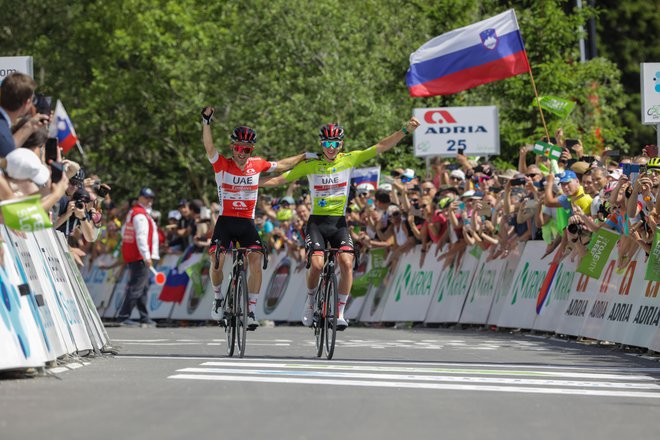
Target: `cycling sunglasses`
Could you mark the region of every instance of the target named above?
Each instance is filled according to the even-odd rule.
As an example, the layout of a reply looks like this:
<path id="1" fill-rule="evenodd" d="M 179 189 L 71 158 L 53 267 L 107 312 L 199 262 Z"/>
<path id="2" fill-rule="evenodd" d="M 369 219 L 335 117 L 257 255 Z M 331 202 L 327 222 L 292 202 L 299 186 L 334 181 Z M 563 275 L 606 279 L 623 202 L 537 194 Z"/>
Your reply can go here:
<path id="1" fill-rule="evenodd" d="M 254 149 L 254 147 L 238 145 L 233 145 L 232 147 L 234 151 L 240 154 L 251 154 Z"/>
<path id="2" fill-rule="evenodd" d="M 341 145 L 341 141 L 322 141 L 321 144 L 323 148 L 331 148 L 335 149 L 340 147 Z"/>

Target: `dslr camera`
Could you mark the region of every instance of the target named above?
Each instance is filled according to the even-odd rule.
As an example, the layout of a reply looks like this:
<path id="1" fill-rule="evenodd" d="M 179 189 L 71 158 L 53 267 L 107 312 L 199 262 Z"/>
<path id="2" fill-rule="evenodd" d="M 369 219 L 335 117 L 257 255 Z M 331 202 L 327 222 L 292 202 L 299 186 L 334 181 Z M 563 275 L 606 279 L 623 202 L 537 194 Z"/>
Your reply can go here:
<path id="1" fill-rule="evenodd" d="M 85 204 L 90 202 L 90 198 L 88 193 L 85 191 L 76 191 L 73 195 L 73 199 L 75 203 L 75 207 L 78 209 L 83 209 L 85 208 Z"/>
<path id="2" fill-rule="evenodd" d="M 586 231 L 586 228 L 584 224 L 580 223 L 572 223 L 567 226 L 568 232 L 572 234 L 580 234 Z"/>

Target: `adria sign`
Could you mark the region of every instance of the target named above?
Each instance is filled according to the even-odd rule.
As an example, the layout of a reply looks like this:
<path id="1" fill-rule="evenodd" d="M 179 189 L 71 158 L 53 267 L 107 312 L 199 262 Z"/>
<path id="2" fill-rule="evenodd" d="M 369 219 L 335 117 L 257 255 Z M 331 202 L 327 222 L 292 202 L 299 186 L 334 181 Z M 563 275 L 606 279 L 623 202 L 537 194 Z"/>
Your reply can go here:
<path id="1" fill-rule="evenodd" d="M 415 156 L 455 156 L 462 148 L 468 155 L 498 155 L 500 151 L 498 111 L 496 106 L 484 106 L 482 107 L 455 107 L 414 109 L 413 115 L 422 123 L 414 133 Z"/>

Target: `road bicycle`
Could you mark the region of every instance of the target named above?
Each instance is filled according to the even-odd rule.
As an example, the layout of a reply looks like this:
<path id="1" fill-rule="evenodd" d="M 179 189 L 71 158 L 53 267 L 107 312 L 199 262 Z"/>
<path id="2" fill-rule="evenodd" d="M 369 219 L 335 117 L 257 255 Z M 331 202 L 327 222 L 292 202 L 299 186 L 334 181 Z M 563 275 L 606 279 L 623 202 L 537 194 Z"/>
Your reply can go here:
<path id="1" fill-rule="evenodd" d="M 227 292 L 223 304 L 223 318 L 220 322 L 220 326 L 224 327 L 227 345 L 227 353 L 229 357 L 233 356 L 236 346 L 238 346 L 238 355 L 242 358 L 245 354 L 247 330 L 254 330 L 248 328 L 247 324 L 248 320 L 248 300 L 246 267 L 245 260 L 245 256 L 250 253 L 257 252 L 262 254 L 264 258 L 263 269 L 267 269 L 268 259 L 268 255 L 264 247 L 260 248 L 234 248 L 231 250 L 232 256 L 232 271 Z M 219 255 L 222 251 L 219 246 L 215 252 L 215 268 L 219 268 Z"/>
<path id="2" fill-rule="evenodd" d="M 337 329 L 338 305 L 337 277 L 335 271 L 337 254 L 346 253 L 354 254 L 355 266 L 359 258 L 357 250 L 345 250 L 332 248 L 323 250 L 324 258 L 324 264 L 317 288 L 315 292 L 313 305 L 314 309 L 312 325 L 316 342 L 316 353 L 317 357 L 321 357 L 324 352 L 328 360 L 332 359 L 335 347 Z M 311 264 L 311 252 L 308 252 L 307 261 L 307 269 Z"/>

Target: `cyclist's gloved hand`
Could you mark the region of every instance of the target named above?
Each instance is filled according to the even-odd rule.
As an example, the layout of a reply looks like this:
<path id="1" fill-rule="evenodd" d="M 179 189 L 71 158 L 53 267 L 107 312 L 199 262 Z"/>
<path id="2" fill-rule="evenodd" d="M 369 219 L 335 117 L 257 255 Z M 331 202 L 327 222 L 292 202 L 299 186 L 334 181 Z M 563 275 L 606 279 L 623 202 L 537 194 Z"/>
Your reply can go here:
<path id="1" fill-rule="evenodd" d="M 203 108 L 201 112 L 202 120 L 203 124 L 210 125 L 211 121 L 213 118 L 214 112 L 214 108 L 210 106 L 208 106 Z"/>
<path id="2" fill-rule="evenodd" d="M 306 152 L 305 155 L 305 159 L 308 160 L 318 159 L 318 154 L 316 153 L 310 152 Z"/>

